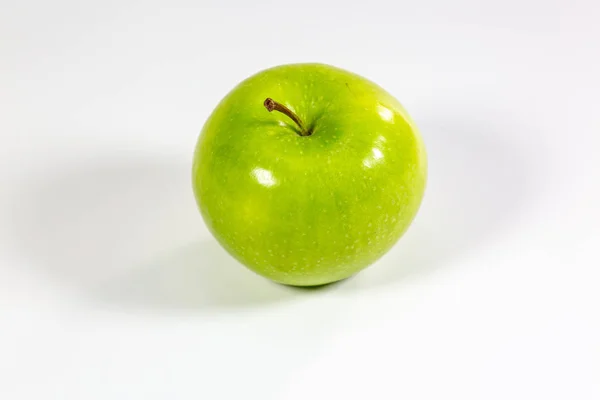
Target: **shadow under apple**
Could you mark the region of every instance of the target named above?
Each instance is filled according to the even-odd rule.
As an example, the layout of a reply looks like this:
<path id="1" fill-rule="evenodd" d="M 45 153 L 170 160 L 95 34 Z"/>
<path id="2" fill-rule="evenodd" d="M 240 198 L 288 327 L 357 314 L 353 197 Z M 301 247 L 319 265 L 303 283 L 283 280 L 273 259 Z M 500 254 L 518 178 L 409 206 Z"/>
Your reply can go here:
<path id="1" fill-rule="evenodd" d="M 61 288 L 103 307 L 191 309 L 246 307 L 292 298 L 293 289 L 272 283 L 242 267 L 221 248 L 204 227 L 191 192 L 191 166 L 177 159 L 154 155 L 140 157 L 122 158 L 107 156 L 68 165 L 63 168 L 38 172 L 15 197 L 12 209 L 11 235 L 15 242 L 16 252 Z"/>

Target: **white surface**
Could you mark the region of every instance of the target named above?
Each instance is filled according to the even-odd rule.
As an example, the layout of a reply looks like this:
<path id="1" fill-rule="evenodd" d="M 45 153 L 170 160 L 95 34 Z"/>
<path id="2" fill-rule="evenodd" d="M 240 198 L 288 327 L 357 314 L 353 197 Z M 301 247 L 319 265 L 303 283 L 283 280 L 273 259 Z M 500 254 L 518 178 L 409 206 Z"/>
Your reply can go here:
<path id="1" fill-rule="evenodd" d="M 177 1 L 1 1 L 0 12 L 0 399 L 117 399 L 600 399 L 600 167 L 600 105 L 598 1 L 334 1 L 267 2 Z M 351 280 L 320 290 L 294 290 L 273 285 L 233 262 L 210 238 L 194 205 L 189 179 L 191 155 L 202 123 L 219 100 L 239 81 L 257 71 L 280 63 L 317 60 L 343 67 L 375 80 L 399 98 L 419 125 L 429 148 L 430 176 L 426 201 L 412 229 L 383 260 Z"/>

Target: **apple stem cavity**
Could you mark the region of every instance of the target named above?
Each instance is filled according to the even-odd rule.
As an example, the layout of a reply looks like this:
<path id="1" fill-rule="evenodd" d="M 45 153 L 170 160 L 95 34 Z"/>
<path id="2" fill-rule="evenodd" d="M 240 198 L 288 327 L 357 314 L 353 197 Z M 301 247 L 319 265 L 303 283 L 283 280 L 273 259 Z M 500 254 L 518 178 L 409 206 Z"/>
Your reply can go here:
<path id="1" fill-rule="evenodd" d="M 302 136 L 310 136 L 312 132 L 306 129 L 300 118 L 291 110 L 287 107 L 282 104 L 277 102 L 270 98 L 266 98 L 264 102 L 264 106 L 269 112 L 276 111 L 280 112 L 284 114 L 294 121 L 298 126 L 300 130 L 299 135 Z"/>

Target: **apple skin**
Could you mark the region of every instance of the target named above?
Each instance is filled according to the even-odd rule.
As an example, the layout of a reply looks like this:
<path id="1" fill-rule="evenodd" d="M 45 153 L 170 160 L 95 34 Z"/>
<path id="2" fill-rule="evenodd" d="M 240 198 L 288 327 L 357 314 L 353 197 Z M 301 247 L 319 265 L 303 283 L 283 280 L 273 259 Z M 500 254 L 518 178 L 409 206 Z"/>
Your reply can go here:
<path id="1" fill-rule="evenodd" d="M 427 162 L 425 146 L 415 125 L 399 102 L 381 87 L 358 75 L 330 65 L 311 63 L 279 65 L 254 74 L 233 88 L 220 102 L 203 126 L 195 150 L 192 173 L 194 194 L 202 216 L 209 230 L 230 255 L 255 272 L 276 282 L 296 286 L 316 286 L 344 279 L 372 264 L 389 250 L 408 229 L 419 209 L 426 188 Z M 269 113 L 262 104 L 269 97 L 293 110 L 312 132 L 310 136 L 300 136 L 298 127 L 288 116 L 276 111 Z"/>

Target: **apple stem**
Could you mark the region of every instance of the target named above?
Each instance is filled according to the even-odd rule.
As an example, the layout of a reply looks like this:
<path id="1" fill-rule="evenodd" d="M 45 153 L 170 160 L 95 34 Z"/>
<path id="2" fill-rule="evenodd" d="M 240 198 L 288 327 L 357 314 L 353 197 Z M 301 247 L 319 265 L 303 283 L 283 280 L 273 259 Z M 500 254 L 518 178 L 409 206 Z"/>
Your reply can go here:
<path id="1" fill-rule="evenodd" d="M 300 129 L 299 136 L 310 136 L 311 132 L 305 128 L 302 122 L 298 116 L 291 110 L 287 107 L 282 104 L 277 102 L 270 98 L 266 98 L 264 102 L 265 108 L 270 112 L 274 111 L 278 111 L 286 115 L 296 123 Z"/>

